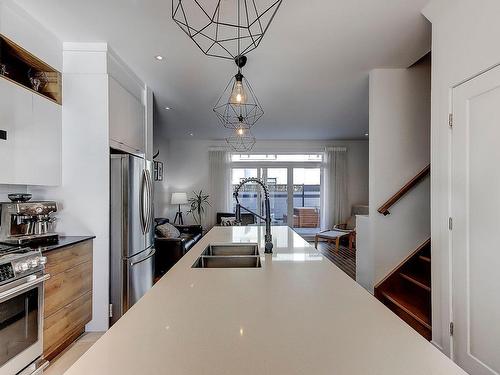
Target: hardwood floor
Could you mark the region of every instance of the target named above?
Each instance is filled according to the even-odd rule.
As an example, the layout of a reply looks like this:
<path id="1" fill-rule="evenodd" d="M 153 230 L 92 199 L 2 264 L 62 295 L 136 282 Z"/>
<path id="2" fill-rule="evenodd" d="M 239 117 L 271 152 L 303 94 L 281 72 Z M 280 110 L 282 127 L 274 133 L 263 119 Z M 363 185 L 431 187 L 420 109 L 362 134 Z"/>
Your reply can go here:
<path id="1" fill-rule="evenodd" d="M 331 261 L 352 278 L 352 279 L 356 280 L 356 254 L 355 250 L 350 250 L 345 246 L 341 243 L 338 254 L 335 250 L 335 243 L 319 242 L 318 245 L 318 249 L 325 257 Z M 312 243 L 313 247 L 314 245 L 313 241 Z"/>

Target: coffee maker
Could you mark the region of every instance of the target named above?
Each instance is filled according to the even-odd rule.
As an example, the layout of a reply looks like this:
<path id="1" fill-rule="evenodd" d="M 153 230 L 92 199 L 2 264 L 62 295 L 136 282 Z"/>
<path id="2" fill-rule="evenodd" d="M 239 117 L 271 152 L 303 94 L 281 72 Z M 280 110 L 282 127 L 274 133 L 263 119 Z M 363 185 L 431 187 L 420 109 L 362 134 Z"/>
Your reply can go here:
<path id="1" fill-rule="evenodd" d="M 30 243 L 47 242 L 57 242 L 58 236 L 55 232 L 55 224 L 56 218 L 52 216 L 57 210 L 57 203 L 52 201 L 9 202 L 0 204 L 0 242 L 4 243 L 21 245 Z"/>

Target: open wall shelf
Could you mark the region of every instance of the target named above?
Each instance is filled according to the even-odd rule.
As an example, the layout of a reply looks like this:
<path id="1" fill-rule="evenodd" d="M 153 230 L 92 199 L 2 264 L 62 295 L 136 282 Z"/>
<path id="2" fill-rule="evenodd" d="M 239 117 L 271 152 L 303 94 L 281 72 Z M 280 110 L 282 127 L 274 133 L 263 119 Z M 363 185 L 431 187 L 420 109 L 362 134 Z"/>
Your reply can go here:
<path id="1" fill-rule="evenodd" d="M 0 34 L 0 78 L 6 79 L 48 99 L 58 104 L 62 104 L 62 77 L 61 73 L 42 61 L 32 54 L 6 37 Z"/>

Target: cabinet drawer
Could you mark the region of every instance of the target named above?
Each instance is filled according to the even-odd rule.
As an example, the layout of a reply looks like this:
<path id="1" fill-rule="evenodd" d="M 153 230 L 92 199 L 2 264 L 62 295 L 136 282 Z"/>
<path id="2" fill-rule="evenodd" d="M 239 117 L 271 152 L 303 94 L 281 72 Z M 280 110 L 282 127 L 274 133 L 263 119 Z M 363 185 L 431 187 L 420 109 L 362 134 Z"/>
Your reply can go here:
<path id="1" fill-rule="evenodd" d="M 45 297 L 44 316 L 48 317 L 62 308 L 66 305 L 72 302 L 84 294 L 92 290 L 92 262 L 88 261 L 53 276 L 45 283 Z"/>
<path id="2" fill-rule="evenodd" d="M 71 268 L 73 268 L 80 264 L 87 262 L 92 261 L 92 241 L 88 240 L 74 245 L 45 253 L 47 257 L 47 263 L 45 269 L 52 277 Z"/>
<path id="3" fill-rule="evenodd" d="M 44 341 L 43 345 L 44 349 L 44 354 L 46 357 L 56 350 L 75 334 L 74 333 L 84 328 L 85 324 L 91 320 L 92 312 L 92 293 L 88 292 L 82 296 L 58 311 L 54 314 L 44 319 Z"/>

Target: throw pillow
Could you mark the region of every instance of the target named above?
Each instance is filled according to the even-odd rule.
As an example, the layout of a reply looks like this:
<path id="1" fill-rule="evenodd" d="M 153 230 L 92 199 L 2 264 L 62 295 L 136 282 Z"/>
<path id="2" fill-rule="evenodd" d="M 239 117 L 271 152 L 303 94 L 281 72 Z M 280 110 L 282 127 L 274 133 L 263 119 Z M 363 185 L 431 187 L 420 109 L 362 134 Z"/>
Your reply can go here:
<path id="1" fill-rule="evenodd" d="M 157 226 L 156 231 L 159 236 L 165 238 L 176 238 L 180 237 L 180 232 L 176 227 L 169 223 L 167 223 Z"/>
<path id="2" fill-rule="evenodd" d="M 236 218 L 234 217 L 221 217 L 221 226 L 234 226 L 236 221 Z"/>

